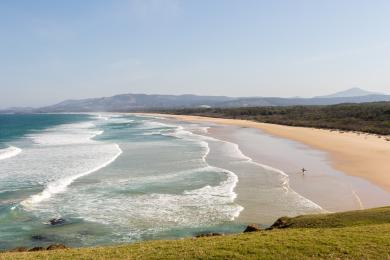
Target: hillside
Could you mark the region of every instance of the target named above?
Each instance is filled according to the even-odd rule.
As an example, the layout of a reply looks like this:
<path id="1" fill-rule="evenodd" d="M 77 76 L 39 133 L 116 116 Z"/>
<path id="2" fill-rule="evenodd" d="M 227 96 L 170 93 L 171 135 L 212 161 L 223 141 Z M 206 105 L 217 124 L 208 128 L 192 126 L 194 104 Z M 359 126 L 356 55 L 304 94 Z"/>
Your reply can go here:
<path id="1" fill-rule="evenodd" d="M 132 112 L 141 110 L 172 109 L 197 108 L 207 107 L 210 108 L 226 108 L 280 106 L 311 105 L 331 105 L 345 103 L 354 103 L 377 102 L 390 101 L 390 95 L 371 92 L 362 89 L 355 88 L 329 95 L 310 98 L 301 98 L 297 97 L 293 98 L 269 97 L 238 97 L 216 96 L 180 95 L 159 95 L 137 94 L 122 94 L 109 97 L 91 98 L 86 99 L 68 100 L 55 104 L 38 108 L 29 108 L 17 107 L 0 110 L 0 113 L 45 113 L 68 112 Z"/>
<path id="2" fill-rule="evenodd" d="M 302 216 L 294 218 L 284 218 L 284 223 L 288 225 L 265 231 L 232 235 L 165 241 L 151 241 L 125 245 L 105 247 L 70 249 L 50 251 L 15 253 L 6 253 L 0 254 L 0 259 L 314 259 L 388 259 L 390 255 L 390 207 L 331 214 Z"/>
<path id="3" fill-rule="evenodd" d="M 355 97 L 360 96 L 377 95 L 381 95 L 381 93 L 374 92 L 365 90 L 358 87 L 353 87 L 355 88 L 352 88 L 342 91 L 332 94 L 323 96 L 319 96 L 319 97 L 324 98 L 330 98 L 347 97 Z"/>
<path id="4" fill-rule="evenodd" d="M 73 112 L 110 111 L 121 112 L 139 109 L 163 108 L 184 107 L 191 107 L 210 106 L 222 102 L 227 102 L 234 99 L 229 97 L 217 96 L 207 96 L 185 95 L 157 95 L 135 94 L 123 94 L 110 97 L 107 97 L 75 100 L 67 100 L 57 104 L 50 106 L 39 108 L 34 112 Z"/>
<path id="5" fill-rule="evenodd" d="M 224 108 L 230 108 L 260 106 L 281 106 L 304 105 L 330 105 L 344 103 L 358 103 L 382 101 L 390 101 L 390 95 L 372 95 L 353 97 L 319 98 L 287 98 L 269 97 L 233 98 L 229 97 L 184 95 L 177 96 L 173 95 L 156 95 L 134 94 L 125 94 L 111 97 L 89 99 L 77 100 L 69 100 L 53 105 L 33 110 L 33 112 L 101 112 L 105 111 L 112 112 L 126 112 L 142 110 L 164 109 L 185 108 L 197 108 L 201 107 Z"/>

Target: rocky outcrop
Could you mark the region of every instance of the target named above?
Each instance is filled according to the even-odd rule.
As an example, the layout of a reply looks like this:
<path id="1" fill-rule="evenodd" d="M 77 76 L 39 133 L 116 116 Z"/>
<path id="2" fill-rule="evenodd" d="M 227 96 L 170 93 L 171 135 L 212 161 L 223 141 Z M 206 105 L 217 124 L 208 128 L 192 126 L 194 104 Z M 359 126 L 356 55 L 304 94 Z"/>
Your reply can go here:
<path id="1" fill-rule="evenodd" d="M 61 218 L 54 218 L 49 220 L 50 225 L 54 226 L 59 225 L 61 225 L 65 223 L 66 221 L 65 219 Z"/>
<path id="2" fill-rule="evenodd" d="M 24 252 L 28 251 L 28 248 L 24 247 L 17 247 L 15 248 L 14 248 L 10 250 L 7 251 L 9 252 Z"/>
<path id="3" fill-rule="evenodd" d="M 46 249 L 43 247 L 34 247 L 28 250 L 30 252 L 39 251 L 43 251 Z"/>
<path id="4" fill-rule="evenodd" d="M 261 231 L 261 229 L 255 224 L 250 224 L 252 225 L 248 225 L 244 231 L 243 231 L 244 233 L 253 232 Z"/>
<path id="5" fill-rule="evenodd" d="M 271 229 L 278 228 L 278 229 L 285 228 L 289 227 L 291 224 L 289 221 L 290 218 L 288 217 L 282 217 L 278 219 L 277 219 L 273 225 L 269 228 L 267 229 Z"/>
<path id="6" fill-rule="evenodd" d="M 53 250 L 64 249 L 68 248 L 64 245 L 62 244 L 51 244 L 53 245 L 49 245 L 46 249 L 47 250 Z"/>
<path id="7" fill-rule="evenodd" d="M 5 251 L 8 252 L 32 252 L 37 251 L 54 250 L 67 249 L 67 247 L 65 245 L 61 244 L 52 244 L 46 247 L 34 247 L 29 249 L 26 247 L 18 247 Z"/>

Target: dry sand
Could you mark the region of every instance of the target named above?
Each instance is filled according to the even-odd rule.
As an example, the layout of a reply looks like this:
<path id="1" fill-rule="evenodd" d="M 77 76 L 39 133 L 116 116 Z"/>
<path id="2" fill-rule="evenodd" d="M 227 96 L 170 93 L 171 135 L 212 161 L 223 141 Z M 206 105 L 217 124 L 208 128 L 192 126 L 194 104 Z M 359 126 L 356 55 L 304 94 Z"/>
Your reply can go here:
<path id="1" fill-rule="evenodd" d="M 246 120 L 228 119 L 181 115 L 164 115 L 164 117 L 172 117 L 180 120 L 197 122 L 205 122 L 254 128 L 260 129 L 269 134 L 303 143 L 313 148 L 327 152 L 331 161 L 332 167 L 348 175 L 360 177 L 365 179 L 389 192 L 390 190 L 390 141 L 385 140 L 387 137 L 380 137 L 370 134 L 333 131 L 320 129 L 301 127 L 295 127 L 255 122 Z"/>

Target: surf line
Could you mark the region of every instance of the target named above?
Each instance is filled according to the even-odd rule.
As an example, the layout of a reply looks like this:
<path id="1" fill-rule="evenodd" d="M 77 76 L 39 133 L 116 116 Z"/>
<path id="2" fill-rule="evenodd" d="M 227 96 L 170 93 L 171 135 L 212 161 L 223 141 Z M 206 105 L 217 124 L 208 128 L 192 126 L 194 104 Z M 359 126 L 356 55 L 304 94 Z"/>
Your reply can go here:
<path id="1" fill-rule="evenodd" d="M 22 152 L 22 149 L 19 148 L 14 146 L 10 146 L 4 149 L 0 149 L 0 160 L 2 160 L 10 158 L 16 156 Z"/>
<path id="2" fill-rule="evenodd" d="M 102 164 L 88 171 L 68 177 L 62 178 L 48 184 L 44 190 L 40 193 L 33 195 L 27 199 L 19 203 L 26 208 L 30 208 L 34 205 L 39 203 L 51 197 L 56 194 L 64 192 L 70 184 L 74 182 L 77 179 L 90 174 L 99 170 L 106 167 L 116 160 L 123 152 L 117 143 L 115 144 L 118 151 L 115 156 L 114 156 L 109 160 Z"/>
<path id="3" fill-rule="evenodd" d="M 238 157 L 244 160 L 248 163 L 253 164 L 264 169 L 280 175 L 283 179 L 281 185 L 285 193 L 290 192 L 296 194 L 300 198 L 311 205 L 312 207 L 325 212 L 329 212 L 313 201 L 305 197 L 294 190 L 290 187 L 289 182 L 289 175 L 285 173 L 285 172 L 281 170 L 255 161 L 251 158 L 243 153 L 240 148 L 238 144 L 217 138 L 211 136 L 207 134 L 206 135 L 196 134 L 192 132 L 185 129 L 180 125 L 177 130 L 180 131 L 184 131 L 190 134 L 190 135 L 200 137 L 203 141 L 208 140 L 222 142 L 233 146 L 237 153 Z M 208 145 L 206 148 L 206 154 L 203 158 L 204 162 L 211 150 Z"/>

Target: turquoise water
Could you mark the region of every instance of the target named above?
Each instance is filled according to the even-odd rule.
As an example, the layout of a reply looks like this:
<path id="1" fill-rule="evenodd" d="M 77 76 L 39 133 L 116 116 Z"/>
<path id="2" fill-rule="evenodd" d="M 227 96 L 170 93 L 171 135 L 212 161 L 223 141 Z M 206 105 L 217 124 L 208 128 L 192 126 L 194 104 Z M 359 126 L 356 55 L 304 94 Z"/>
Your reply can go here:
<path id="1" fill-rule="evenodd" d="M 42 246 L 53 243 L 63 243 L 69 246 L 85 246 L 135 241 L 149 239 L 174 238 L 193 235 L 204 231 L 227 232 L 237 232 L 243 227 L 232 222 L 243 208 L 234 202 L 236 196 L 234 189 L 237 179 L 236 174 L 207 164 L 206 158 L 210 148 L 202 135 L 208 129 L 194 125 L 173 125 L 161 122 L 155 118 L 120 115 L 59 115 L 0 115 L 0 250 L 20 246 Z M 53 227 L 48 221 L 53 218 L 64 218 L 66 223 Z"/>
<path id="2" fill-rule="evenodd" d="M 0 113 L 0 148 L 4 148 L 7 143 L 25 135 L 33 131 L 41 130 L 49 127 L 57 125 L 67 123 L 78 122 L 89 119 L 89 115 L 72 114 L 74 115 L 62 114 L 58 115 L 44 114 L 29 114 L 27 115 L 23 114 L 17 115 L 9 114 L 1 115 Z"/>
<path id="3" fill-rule="evenodd" d="M 209 135 L 209 126 L 168 120 L 164 118 L 105 113 L 86 115 L 77 114 L 41 115 L 0 115 L 0 250 L 21 246 L 31 247 L 59 243 L 74 247 L 113 244 L 151 239 L 169 239 L 195 235 L 206 232 L 238 232 L 243 230 L 245 222 L 241 218 L 245 206 L 246 215 L 256 212 L 256 223 L 267 225 L 280 216 L 317 212 L 323 209 L 295 192 L 289 187 L 287 175 L 280 171 L 258 163 L 243 154 L 237 144 L 218 139 Z M 60 225 L 50 225 L 50 219 L 61 218 L 66 221 Z"/>

